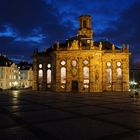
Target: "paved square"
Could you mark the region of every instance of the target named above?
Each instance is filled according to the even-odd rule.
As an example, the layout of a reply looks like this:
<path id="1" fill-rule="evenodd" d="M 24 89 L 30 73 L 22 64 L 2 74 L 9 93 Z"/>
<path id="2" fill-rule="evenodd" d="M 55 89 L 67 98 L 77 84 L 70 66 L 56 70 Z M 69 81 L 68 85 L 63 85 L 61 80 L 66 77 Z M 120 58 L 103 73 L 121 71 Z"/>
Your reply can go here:
<path id="1" fill-rule="evenodd" d="M 4 91 L 0 92 L 0 140 L 31 140 L 29 139 L 37 140 L 44 139 L 53 140 L 102 140 L 106 139 L 111 140 L 140 140 L 140 98 L 131 98 L 128 92 L 96 93 L 56 93 L 44 91 L 17 90 L 16 90 L 11 91 Z"/>

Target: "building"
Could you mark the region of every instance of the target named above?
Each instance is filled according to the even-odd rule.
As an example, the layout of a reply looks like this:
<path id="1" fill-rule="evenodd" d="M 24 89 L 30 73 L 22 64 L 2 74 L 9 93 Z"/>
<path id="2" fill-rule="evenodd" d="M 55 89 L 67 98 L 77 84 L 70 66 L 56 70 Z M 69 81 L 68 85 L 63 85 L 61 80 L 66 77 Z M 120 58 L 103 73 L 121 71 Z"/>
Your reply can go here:
<path id="1" fill-rule="evenodd" d="M 92 92 L 113 91 L 129 91 L 129 55 L 130 57 L 129 48 L 123 44 L 122 48 L 119 48 L 113 44 L 107 41 L 102 41 L 96 42 L 93 38 L 94 33 L 92 29 L 92 20 L 91 16 L 87 15 L 83 15 L 79 17 L 80 27 L 78 30 L 78 35 L 74 37 L 68 39 L 63 43 L 57 42 L 51 47 L 40 52 L 36 49 L 33 55 L 33 90 L 50 90 L 58 92 L 69 92 L 73 91 L 78 92 Z"/>
<path id="2" fill-rule="evenodd" d="M 20 77 L 19 82 L 19 87 L 22 88 L 28 88 L 32 87 L 32 82 L 33 76 L 32 65 L 30 64 L 27 63 L 29 62 L 22 61 L 18 64 L 17 64 L 19 69 L 19 73 Z"/>
<path id="3" fill-rule="evenodd" d="M 131 66 L 130 69 L 130 88 L 133 89 L 140 89 L 140 62 L 139 61 L 137 62 L 132 62 L 134 63 L 129 66 Z"/>
<path id="4" fill-rule="evenodd" d="M 0 88 L 3 89 L 7 89 L 16 88 L 20 85 L 18 85 L 19 83 L 18 84 L 19 76 L 19 68 L 18 70 L 17 65 L 10 60 L 4 55 L 1 55 L 0 53 Z"/>

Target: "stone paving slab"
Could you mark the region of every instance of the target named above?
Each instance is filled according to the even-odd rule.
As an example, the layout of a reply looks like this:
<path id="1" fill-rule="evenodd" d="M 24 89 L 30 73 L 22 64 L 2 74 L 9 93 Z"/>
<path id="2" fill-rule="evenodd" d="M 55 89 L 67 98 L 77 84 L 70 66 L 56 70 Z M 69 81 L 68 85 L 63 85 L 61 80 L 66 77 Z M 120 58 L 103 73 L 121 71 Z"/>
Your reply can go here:
<path id="1" fill-rule="evenodd" d="M 87 118 L 82 118 L 78 119 L 74 119 L 61 121 L 52 123 L 40 124 L 37 125 L 39 128 L 51 133 L 52 134 L 53 134 L 60 139 L 65 140 L 73 140 L 71 139 L 80 140 L 85 140 L 94 139 L 108 135 L 113 134 L 121 133 L 124 132 L 128 132 L 128 130 L 123 128 L 102 122 L 96 120 L 92 120 Z M 96 133 L 99 132 L 101 133 Z"/>
<path id="2" fill-rule="evenodd" d="M 58 93 L 43 91 L 16 90 L 11 91 L 7 91 L 0 92 L 0 140 L 38 140 L 46 140 L 44 139 L 53 140 L 91 140 L 105 140 L 103 139 L 112 140 L 140 140 L 140 98 L 130 98 L 130 93 L 126 92 L 94 93 Z"/>

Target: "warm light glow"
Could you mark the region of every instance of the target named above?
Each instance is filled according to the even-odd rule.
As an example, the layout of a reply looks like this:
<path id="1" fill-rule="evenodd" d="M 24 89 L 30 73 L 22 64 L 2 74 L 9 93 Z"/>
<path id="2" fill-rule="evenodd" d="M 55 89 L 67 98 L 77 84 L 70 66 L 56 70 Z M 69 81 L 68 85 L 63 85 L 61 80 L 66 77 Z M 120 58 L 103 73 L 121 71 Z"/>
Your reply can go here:
<path id="1" fill-rule="evenodd" d="M 10 88 L 12 85 L 11 81 L 9 84 Z"/>
<path id="2" fill-rule="evenodd" d="M 42 68 L 42 64 L 39 64 L 39 68 Z"/>
<path id="3" fill-rule="evenodd" d="M 38 73 L 39 78 L 39 82 L 42 82 L 43 78 L 43 70 L 39 70 Z"/>
<path id="4" fill-rule="evenodd" d="M 84 80 L 84 84 L 89 84 L 89 80 Z"/>
<path id="5" fill-rule="evenodd" d="M 117 68 L 117 78 L 118 80 L 122 80 L 122 69 L 121 68 Z"/>
<path id="6" fill-rule="evenodd" d="M 66 81 L 66 69 L 67 68 L 63 67 L 61 69 L 61 83 L 64 83 L 65 85 Z"/>
<path id="7" fill-rule="evenodd" d="M 113 69 L 109 68 L 107 70 L 107 76 L 106 74 L 107 78 L 107 83 L 112 83 L 112 70 Z"/>
<path id="8" fill-rule="evenodd" d="M 133 85 L 137 85 L 138 83 L 134 81 L 130 81 L 130 84 Z"/>
<path id="9" fill-rule="evenodd" d="M 83 70 L 83 78 L 85 79 L 89 79 L 89 68 L 88 67 L 84 67 Z"/>
<path id="10" fill-rule="evenodd" d="M 111 62 L 107 62 L 107 66 L 110 67 L 111 66 Z"/>
<path id="11" fill-rule="evenodd" d="M 84 65 L 88 65 L 89 63 L 89 61 L 87 60 L 85 60 L 83 61 Z"/>
<path id="12" fill-rule="evenodd" d="M 75 60 L 72 61 L 72 66 L 76 67 L 75 66 L 77 65 L 77 61 Z"/>
<path id="13" fill-rule="evenodd" d="M 120 67 L 121 66 L 121 62 L 117 62 L 117 66 Z"/>
<path id="14" fill-rule="evenodd" d="M 48 64 L 47 67 L 50 68 L 51 68 L 51 64 Z"/>
<path id="15" fill-rule="evenodd" d="M 18 97 L 20 92 L 18 91 L 13 91 L 12 93 L 14 97 Z"/>
<path id="16" fill-rule="evenodd" d="M 49 68 L 47 71 L 47 84 L 50 84 L 51 82 L 51 70 Z"/>
<path id="17" fill-rule="evenodd" d="M 61 65 L 65 65 L 67 63 L 64 61 L 65 60 L 61 61 Z"/>
<path id="18" fill-rule="evenodd" d="M 18 82 L 16 80 L 14 83 L 14 86 L 17 86 L 18 84 Z"/>

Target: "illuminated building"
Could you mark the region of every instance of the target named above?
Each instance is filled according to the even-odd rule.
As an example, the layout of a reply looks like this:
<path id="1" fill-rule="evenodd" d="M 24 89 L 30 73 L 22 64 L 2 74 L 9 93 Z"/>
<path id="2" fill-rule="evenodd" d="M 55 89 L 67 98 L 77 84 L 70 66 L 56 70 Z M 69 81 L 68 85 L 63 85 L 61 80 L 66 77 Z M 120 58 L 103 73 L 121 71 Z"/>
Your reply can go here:
<path id="1" fill-rule="evenodd" d="M 19 85 L 18 81 L 19 73 L 19 68 L 18 70 L 17 65 L 10 60 L 4 55 L 1 55 L 0 53 L 0 88 L 5 89 L 15 88 L 19 86 L 18 83 Z"/>
<path id="2" fill-rule="evenodd" d="M 113 44 L 107 41 L 100 41 L 98 42 L 94 41 L 93 36 L 94 33 L 92 29 L 92 20 L 90 15 L 84 15 L 79 17 L 80 24 L 80 28 L 78 30 L 78 35 L 74 37 L 68 39 L 63 43 L 58 42 L 48 49 L 44 49 L 43 52 L 38 52 L 38 50 L 35 50 L 33 56 L 33 90 L 50 90 L 58 92 L 69 92 L 73 91 L 78 92 L 92 92 L 115 91 L 129 91 L 129 48 L 126 46 L 122 46 L 122 48 L 119 48 Z"/>
<path id="3" fill-rule="evenodd" d="M 32 87 L 32 79 L 33 75 L 32 66 L 31 64 L 28 64 L 28 62 L 22 61 L 18 64 L 17 63 L 19 70 L 19 87 L 22 88 L 27 88 Z"/>

